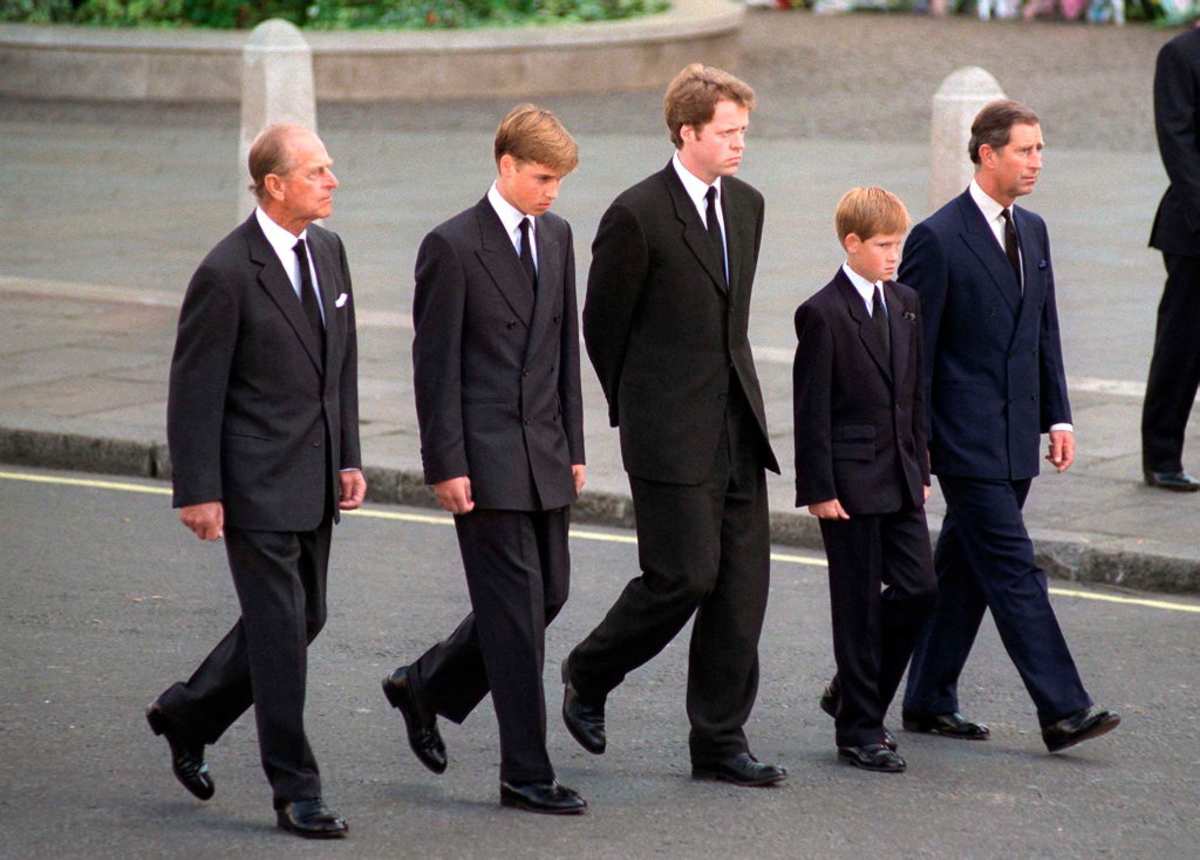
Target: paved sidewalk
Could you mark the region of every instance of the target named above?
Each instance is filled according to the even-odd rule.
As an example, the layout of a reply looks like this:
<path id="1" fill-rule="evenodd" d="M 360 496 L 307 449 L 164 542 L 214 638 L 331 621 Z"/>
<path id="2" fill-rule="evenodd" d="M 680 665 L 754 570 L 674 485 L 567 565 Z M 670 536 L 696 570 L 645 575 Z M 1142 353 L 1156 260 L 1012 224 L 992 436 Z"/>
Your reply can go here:
<path id="1" fill-rule="evenodd" d="M 1146 133 L 1153 54 L 1169 34 L 1155 31 L 949 22 L 936 33 L 953 37 L 936 58 L 912 59 L 937 22 L 894 16 L 853 16 L 835 21 L 799 15 L 751 15 L 743 75 L 760 85 L 762 139 L 752 139 L 744 175 L 766 193 L 769 214 L 752 315 L 752 334 L 776 449 L 786 473 L 770 482 L 776 540 L 819 547 L 815 522 L 791 506 L 791 310 L 826 280 L 839 261 L 830 221 L 835 200 L 850 185 L 877 181 L 900 193 L 918 218 L 926 214 L 927 149 L 917 132 L 938 77 L 972 55 L 997 64 L 1012 56 L 1014 71 L 991 68 L 1012 95 L 1030 98 L 1047 119 L 1050 161 L 1029 206 L 1045 215 L 1051 230 L 1080 458 L 1069 474 L 1035 481 L 1026 516 L 1046 566 L 1054 575 L 1157 591 L 1200 592 L 1200 498 L 1149 490 L 1140 483 L 1138 414 L 1163 266 L 1144 243 L 1165 178 Z M 203 254 L 233 225 L 237 106 L 198 109 L 0 103 L 0 211 L 7 233 L 0 254 L 0 461 L 165 477 L 166 378 L 178 305 L 188 277 Z M 457 105 L 340 106 L 320 113 L 321 126 L 343 182 L 331 226 L 347 241 L 359 307 L 363 450 L 374 499 L 428 504 L 431 496 L 421 484 L 409 354 L 412 264 L 418 240 L 435 222 L 474 202 L 487 187 L 492 127 L 508 104 L 473 102 Z M 578 134 L 584 165 L 566 184 L 557 209 L 574 224 L 582 301 L 590 239 L 603 208 L 619 190 L 664 163 L 670 151 L 656 124 L 658 94 L 547 99 Z M 872 82 L 864 99 L 813 91 L 823 57 L 866 36 L 889 43 L 897 74 L 922 67 L 920 99 L 905 91 L 893 138 L 872 137 L 861 126 L 866 116 L 881 124 L 890 116 L 886 88 Z M 628 489 L 593 372 L 584 366 L 589 487 L 577 517 L 629 523 Z M 1024 59 L 1040 47 L 1046 53 L 1068 51 L 1073 63 L 1047 62 L 1044 78 L 1030 79 Z M 1117 80 L 1143 97 L 1112 115 L 1113 90 L 1093 86 Z M 1200 431 L 1192 430 L 1184 458 L 1200 453 Z M 930 507 L 934 529 L 943 506 L 935 496 Z M 632 126 L 619 118 L 637 109 Z M 787 50 L 795 68 L 780 65 Z"/>

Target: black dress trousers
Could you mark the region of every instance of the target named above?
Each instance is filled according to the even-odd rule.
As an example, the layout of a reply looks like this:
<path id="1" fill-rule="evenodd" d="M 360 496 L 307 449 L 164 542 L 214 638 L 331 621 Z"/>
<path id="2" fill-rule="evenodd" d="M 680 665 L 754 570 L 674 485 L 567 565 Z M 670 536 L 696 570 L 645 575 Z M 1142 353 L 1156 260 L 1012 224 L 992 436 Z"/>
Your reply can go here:
<path id="1" fill-rule="evenodd" d="M 731 381 L 725 425 L 709 479 L 697 485 L 671 484 L 630 477 L 636 522 L 641 575 L 630 581 L 604 619 L 568 656 L 568 677 L 583 697 L 599 698 L 618 686 L 627 674 L 659 653 L 695 615 L 690 646 L 687 697 L 692 762 L 704 766 L 748 749 L 743 727 L 756 697 L 759 673 L 757 649 L 769 590 L 769 518 L 761 435 L 738 382 Z"/>

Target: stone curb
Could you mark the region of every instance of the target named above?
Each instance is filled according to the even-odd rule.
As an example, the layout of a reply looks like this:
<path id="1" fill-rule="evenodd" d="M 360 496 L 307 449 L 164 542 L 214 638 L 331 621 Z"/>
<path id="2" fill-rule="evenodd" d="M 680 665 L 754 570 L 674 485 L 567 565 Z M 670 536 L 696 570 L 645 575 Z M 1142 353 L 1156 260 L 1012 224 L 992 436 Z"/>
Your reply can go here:
<path id="1" fill-rule="evenodd" d="M 727 68 L 736 65 L 738 37 L 746 7 L 728 0 L 673 0 L 672 8 L 663 13 L 622 21 L 557 26 L 424 32 L 400 31 L 305 32 L 304 37 L 312 49 L 316 98 L 323 101 L 417 100 L 498 96 L 521 98 L 550 94 L 619 91 L 664 86 L 685 64 L 699 60 Z M 0 24 L 0 93 L 27 98 L 136 101 L 228 102 L 241 99 L 242 49 L 249 33 L 240 31 L 124 29 Z"/>
<path id="2" fill-rule="evenodd" d="M 1135 550 L 1118 542 L 1100 546 L 1084 538 L 1065 536 L 1044 536 L 1033 533 L 1038 563 L 1055 579 L 1174 594 L 1200 594 L 1200 563 L 1191 559 Z M 0 427 L 0 463 L 170 480 L 171 468 L 166 444 L 85 435 Z M 431 508 L 437 505 L 420 472 L 367 466 L 364 470 L 369 486 L 369 502 Z M 574 506 L 572 516 L 575 522 L 623 528 L 634 527 L 632 500 L 626 495 L 587 491 Z M 817 550 L 823 549 L 816 519 L 803 514 L 776 511 L 771 514 L 771 538 L 777 544 Z"/>

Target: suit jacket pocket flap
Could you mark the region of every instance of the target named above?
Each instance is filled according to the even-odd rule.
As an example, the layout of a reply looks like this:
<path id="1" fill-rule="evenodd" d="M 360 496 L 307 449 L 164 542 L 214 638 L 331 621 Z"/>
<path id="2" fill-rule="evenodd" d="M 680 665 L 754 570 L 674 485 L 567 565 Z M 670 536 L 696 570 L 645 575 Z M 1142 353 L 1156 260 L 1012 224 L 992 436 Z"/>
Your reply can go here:
<path id="1" fill-rule="evenodd" d="M 857 442 L 873 442 L 876 437 L 876 429 L 874 425 L 866 424 L 854 424 L 852 425 L 838 425 L 834 427 L 832 437 L 834 441 Z"/>
<path id="2" fill-rule="evenodd" d="M 832 455 L 835 460 L 853 460 L 870 461 L 874 459 L 875 451 L 874 443 L 870 441 L 862 442 L 841 442 L 835 441 L 832 445 Z"/>

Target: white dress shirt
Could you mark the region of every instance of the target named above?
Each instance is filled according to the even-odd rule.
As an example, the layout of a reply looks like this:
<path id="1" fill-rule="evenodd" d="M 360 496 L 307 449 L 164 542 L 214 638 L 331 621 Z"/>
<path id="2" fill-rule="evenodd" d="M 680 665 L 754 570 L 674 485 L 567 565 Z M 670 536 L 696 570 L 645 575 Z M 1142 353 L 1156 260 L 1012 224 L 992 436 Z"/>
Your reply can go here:
<path id="1" fill-rule="evenodd" d="M 988 195 L 973 178 L 969 186 L 969 193 L 987 222 L 1002 251 L 1004 251 L 1004 233 L 1005 227 L 1002 212 L 1004 207 Z M 1063 430 L 1073 432 L 1073 423 L 1057 423 L 1050 426 L 1050 431 Z M 1018 256 L 1021 263 L 1022 282 L 1020 286 L 1023 291 L 1023 277 L 1024 267 L 1023 256 L 1018 245 Z M 1015 213 L 1009 213 L 1014 219 L 1015 229 Z"/>
<path id="2" fill-rule="evenodd" d="M 277 255 L 290 282 L 295 295 L 300 299 L 301 282 L 298 258 L 293 248 L 298 240 L 305 240 L 307 263 L 317 300 L 317 304 L 323 323 L 325 314 L 316 269 L 312 261 L 312 253 L 307 241 L 307 228 L 297 236 L 275 222 L 258 206 L 254 212 L 268 242 Z"/>
<path id="3" fill-rule="evenodd" d="M 699 214 L 701 223 L 707 228 L 707 191 L 711 187 L 716 189 L 715 210 L 722 237 L 727 237 L 722 208 L 722 198 L 721 177 L 718 176 L 710 186 L 690 172 L 682 163 L 677 152 L 672 157 L 672 164 L 684 187 L 685 191 L 695 206 Z M 726 238 L 723 250 L 723 260 L 727 281 L 729 276 L 728 243 Z"/>
<path id="4" fill-rule="evenodd" d="M 876 288 L 882 286 L 882 281 L 871 282 L 853 270 L 847 261 L 842 266 L 842 270 L 864 302 L 869 316 L 873 316 L 873 299 Z M 881 290 L 880 294 L 885 311 L 887 310 L 885 293 Z"/>
<path id="5" fill-rule="evenodd" d="M 519 258 L 520 257 L 522 237 L 520 229 L 520 225 L 523 220 L 528 220 L 530 225 L 529 230 L 530 250 L 534 265 L 535 274 L 538 269 L 538 263 L 536 241 L 536 218 L 526 215 L 508 202 L 499 191 L 494 181 L 487 194 L 487 199 L 501 221 Z"/>

